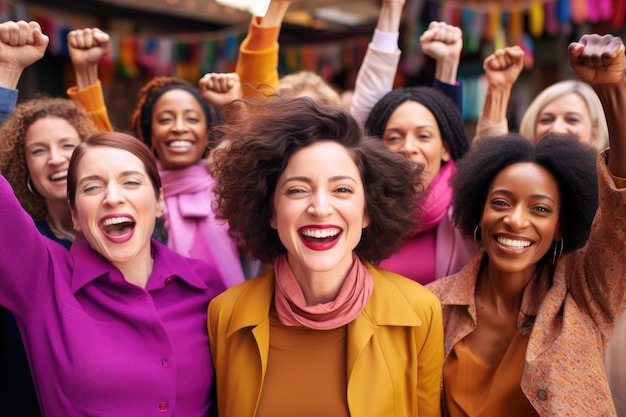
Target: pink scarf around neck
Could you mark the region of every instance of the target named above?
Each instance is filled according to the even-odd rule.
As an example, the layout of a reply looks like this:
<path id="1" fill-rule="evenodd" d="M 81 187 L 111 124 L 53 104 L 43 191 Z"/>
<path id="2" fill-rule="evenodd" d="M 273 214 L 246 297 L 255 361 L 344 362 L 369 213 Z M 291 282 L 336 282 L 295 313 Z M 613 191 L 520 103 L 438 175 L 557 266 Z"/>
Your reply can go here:
<path id="1" fill-rule="evenodd" d="M 168 231 L 168 246 L 175 251 L 183 255 L 208 262 L 216 268 L 222 277 L 224 284 L 229 287 L 244 280 L 243 272 L 237 248 L 228 231 L 228 226 L 226 222 L 217 220 L 213 211 L 214 197 L 212 191 L 216 182 L 204 166 L 204 160 L 194 165 L 183 169 L 169 170 L 163 170 L 160 164 L 158 166 L 164 192 L 165 202 L 165 224 Z"/>
<path id="2" fill-rule="evenodd" d="M 449 160 L 446 164 L 441 166 L 440 170 L 426 190 L 427 196 L 416 212 L 419 219 L 419 227 L 415 234 L 419 234 L 432 229 L 440 223 L 452 202 L 452 186 L 450 182 L 453 176 L 456 171 L 456 167 L 453 160 Z"/>
<path id="3" fill-rule="evenodd" d="M 330 302 L 311 306 L 307 306 L 302 290 L 293 273 L 288 263 L 286 255 L 282 255 L 274 260 L 275 278 L 275 304 L 279 319 L 284 326 L 302 326 L 319 330 L 329 330 L 343 326 L 353 321 L 363 310 L 373 290 L 373 279 L 367 268 L 356 255 L 353 255 L 353 266 L 344 281 L 336 299 Z"/>

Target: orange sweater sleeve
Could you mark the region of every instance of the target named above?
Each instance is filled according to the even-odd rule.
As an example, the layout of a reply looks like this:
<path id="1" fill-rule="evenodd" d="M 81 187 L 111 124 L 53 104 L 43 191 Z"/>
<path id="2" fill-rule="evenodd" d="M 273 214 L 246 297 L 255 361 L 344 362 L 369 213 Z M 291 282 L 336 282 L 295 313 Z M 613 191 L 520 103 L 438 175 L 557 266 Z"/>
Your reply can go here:
<path id="1" fill-rule="evenodd" d="M 278 39 L 280 31 L 280 27 L 261 27 L 259 24 L 259 17 L 254 17 L 251 21 L 248 33 L 246 37 L 240 45 L 239 54 L 236 67 L 236 72 L 239 76 L 242 84 L 243 96 L 246 97 L 256 95 L 256 89 L 260 86 L 269 87 L 270 93 L 278 91 L 278 68 L 279 48 Z"/>
<path id="2" fill-rule="evenodd" d="M 79 91 L 76 86 L 68 88 L 66 92 L 69 98 L 78 103 L 86 110 L 91 120 L 95 124 L 99 131 L 113 131 L 113 128 L 109 118 L 107 108 L 104 100 L 102 86 L 99 80 L 96 83 L 84 89 Z"/>

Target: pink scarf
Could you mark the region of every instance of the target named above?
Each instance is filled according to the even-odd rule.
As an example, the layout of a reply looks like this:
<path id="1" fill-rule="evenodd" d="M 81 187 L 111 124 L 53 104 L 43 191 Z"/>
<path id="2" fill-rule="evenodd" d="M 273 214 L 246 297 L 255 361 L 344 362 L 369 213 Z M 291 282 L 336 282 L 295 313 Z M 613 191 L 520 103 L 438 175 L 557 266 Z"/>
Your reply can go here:
<path id="1" fill-rule="evenodd" d="M 440 224 L 452 202 L 452 188 L 450 181 L 456 170 L 455 163 L 451 160 L 442 166 L 438 174 L 433 180 L 426 191 L 427 195 L 415 214 L 419 221 L 419 226 L 414 235 L 404 241 L 400 249 L 390 257 L 380 263 L 381 267 L 409 278 L 422 284 L 426 284 L 434 280 L 436 276 L 436 227 Z"/>
<path id="2" fill-rule="evenodd" d="M 302 326 L 319 330 L 329 330 L 343 326 L 353 321 L 363 310 L 373 290 L 373 279 L 367 268 L 356 255 L 353 255 L 353 266 L 344 281 L 336 300 L 326 303 L 307 307 L 303 293 L 288 263 L 286 255 L 282 255 L 274 260 L 275 278 L 275 304 L 280 322 L 286 326 Z"/>
<path id="3" fill-rule="evenodd" d="M 168 246 L 175 251 L 185 256 L 205 261 L 214 266 L 220 274 L 225 285 L 229 287 L 244 280 L 243 272 L 238 252 L 236 245 L 229 235 L 227 222 L 216 220 L 213 211 L 214 196 L 212 192 L 215 181 L 204 166 L 204 160 L 194 165 L 183 169 L 165 170 L 158 163 L 165 199 L 165 225 L 168 231 Z"/>
<path id="4" fill-rule="evenodd" d="M 439 224 L 445 215 L 452 202 L 452 186 L 450 182 L 456 170 L 455 162 L 451 160 L 441 167 L 440 170 L 426 190 L 427 196 L 416 213 L 419 219 L 419 227 L 415 234 L 420 234 L 433 228 Z"/>

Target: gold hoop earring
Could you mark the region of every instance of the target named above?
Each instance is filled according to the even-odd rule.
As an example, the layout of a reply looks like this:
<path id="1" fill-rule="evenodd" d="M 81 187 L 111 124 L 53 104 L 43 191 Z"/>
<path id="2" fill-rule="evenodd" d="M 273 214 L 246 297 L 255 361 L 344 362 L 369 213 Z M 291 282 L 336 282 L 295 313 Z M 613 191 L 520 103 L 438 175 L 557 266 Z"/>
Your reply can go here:
<path id="1" fill-rule="evenodd" d="M 473 239 L 474 237 L 474 242 L 477 248 L 480 249 L 481 247 L 480 243 L 478 239 L 478 235 L 479 225 L 476 225 L 475 229 L 474 230 Z"/>
<path id="2" fill-rule="evenodd" d="M 560 259 L 562 255 L 564 247 L 564 243 L 563 238 L 559 239 L 561 240 L 555 241 L 553 253 L 553 266 L 556 266 L 556 264 Z M 558 251 L 557 247 L 559 247 Z"/>
<path id="3" fill-rule="evenodd" d="M 34 189 L 30 176 L 28 176 L 26 182 L 26 186 L 28 190 L 31 194 L 35 196 L 39 195 L 37 191 Z"/>

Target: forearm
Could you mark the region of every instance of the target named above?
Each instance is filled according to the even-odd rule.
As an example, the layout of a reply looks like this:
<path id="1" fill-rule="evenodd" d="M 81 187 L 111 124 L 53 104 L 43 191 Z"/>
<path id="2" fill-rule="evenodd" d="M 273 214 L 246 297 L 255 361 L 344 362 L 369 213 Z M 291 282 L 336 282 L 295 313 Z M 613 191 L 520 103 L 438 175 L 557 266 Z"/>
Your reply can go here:
<path id="1" fill-rule="evenodd" d="M 451 84 L 456 83 L 459 64 L 459 57 L 447 57 L 444 59 L 437 61 L 435 72 L 435 78 L 444 83 Z"/>
<path id="2" fill-rule="evenodd" d="M 592 86 L 599 97 L 605 111 L 609 135 L 610 148 L 608 152 L 609 156 L 608 161 L 608 168 L 611 174 L 617 177 L 626 178 L 626 123 L 624 123 L 624 109 L 626 109 L 626 79 L 622 79 L 620 83 L 616 84 L 597 84 Z"/>
<path id="3" fill-rule="evenodd" d="M 404 2 L 390 1 L 383 1 L 379 14 L 376 29 L 383 32 L 398 32 L 400 26 Z"/>
<path id="4" fill-rule="evenodd" d="M 95 84 L 98 80 L 98 69 L 97 65 L 90 65 L 79 68 L 75 67 L 76 86 L 79 91 L 84 89 Z"/>

